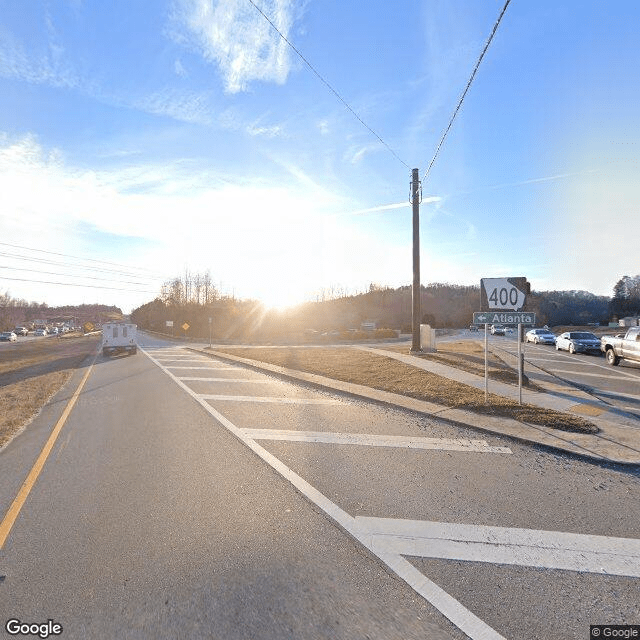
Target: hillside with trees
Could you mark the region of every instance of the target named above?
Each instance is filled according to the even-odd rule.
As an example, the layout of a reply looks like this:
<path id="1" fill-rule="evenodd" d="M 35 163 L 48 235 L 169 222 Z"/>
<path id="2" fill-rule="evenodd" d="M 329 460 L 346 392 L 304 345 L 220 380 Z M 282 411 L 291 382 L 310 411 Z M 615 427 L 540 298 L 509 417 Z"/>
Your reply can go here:
<path id="1" fill-rule="evenodd" d="M 33 322 L 42 320 L 46 323 L 52 323 L 72 321 L 80 325 L 89 322 L 99 325 L 106 321 L 122 319 L 123 315 L 120 307 L 97 304 L 88 304 L 51 307 L 45 303 L 31 302 L 10 296 L 8 293 L 0 294 L 0 330 L 4 331 Z"/>
<path id="2" fill-rule="evenodd" d="M 321 293 L 316 300 L 284 310 L 269 309 L 257 301 L 221 296 L 213 285 L 209 273 L 203 274 L 186 274 L 165 283 L 158 297 L 133 311 L 131 317 L 141 328 L 171 334 L 219 340 L 237 340 L 270 341 L 311 339 L 322 333 L 358 330 L 365 321 L 375 323 L 376 327 L 394 329 L 405 333 L 411 331 L 412 295 L 410 286 L 394 288 L 372 284 L 367 291 L 356 294 L 337 294 Z M 586 291 L 532 291 L 527 300 L 526 310 L 536 312 L 539 325 L 584 325 L 592 323 L 607 323 L 623 311 L 638 308 L 640 276 L 625 277 L 616 286 L 613 298 L 596 295 Z M 474 311 L 480 310 L 480 287 L 442 283 L 432 283 L 421 287 L 422 321 L 436 328 L 461 328 L 469 325 Z M 183 324 L 189 325 L 187 331 L 182 328 Z"/>

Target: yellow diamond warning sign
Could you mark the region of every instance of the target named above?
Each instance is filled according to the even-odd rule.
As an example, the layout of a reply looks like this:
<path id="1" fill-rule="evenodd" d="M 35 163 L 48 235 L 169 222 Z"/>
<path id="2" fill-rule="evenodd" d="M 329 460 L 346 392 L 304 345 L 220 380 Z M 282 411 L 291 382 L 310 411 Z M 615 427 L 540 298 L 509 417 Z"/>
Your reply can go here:
<path id="1" fill-rule="evenodd" d="M 188 330 L 190 326 L 189 324 L 185 322 L 182 326 L 182 328 L 185 332 L 186 331 Z"/>

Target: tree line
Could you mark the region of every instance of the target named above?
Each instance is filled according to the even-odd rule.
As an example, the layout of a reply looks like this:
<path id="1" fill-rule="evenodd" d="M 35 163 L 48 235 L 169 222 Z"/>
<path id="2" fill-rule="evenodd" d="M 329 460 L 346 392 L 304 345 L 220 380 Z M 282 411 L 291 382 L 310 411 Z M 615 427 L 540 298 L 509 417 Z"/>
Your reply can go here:
<path id="1" fill-rule="evenodd" d="M 113 305 L 89 304 L 58 306 L 50 307 L 44 302 L 30 302 L 24 299 L 14 297 L 7 292 L 0 294 L 0 331 L 8 331 L 17 326 L 27 325 L 37 320 L 52 321 L 60 321 L 73 318 L 80 324 L 89 321 L 96 324 L 112 319 L 121 319 L 123 315 L 121 309 Z"/>
<path id="2" fill-rule="evenodd" d="M 351 294 L 338 290 L 323 293 L 318 299 L 284 310 L 267 309 L 261 302 L 220 295 L 212 283 L 210 273 L 196 274 L 185 272 L 184 276 L 177 277 L 165 283 L 156 299 L 134 310 L 131 319 L 142 328 L 167 333 L 219 340 L 249 339 L 257 341 L 315 339 L 318 334 L 358 330 L 365 322 L 407 333 L 411 331 L 412 305 L 412 286 L 393 288 L 372 283 L 367 291 Z M 595 323 L 604 324 L 627 315 L 640 314 L 640 276 L 625 276 L 615 285 L 613 297 L 601 296 L 585 291 L 532 291 L 527 298 L 526 310 L 535 312 L 539 325 L 571 325 L 582 326 Z M 421 287 L 422 322 L 436 328 L 460 328 L 469 325 L 474 311 L 480 310 L 480 286 L 433 283 Z"/>

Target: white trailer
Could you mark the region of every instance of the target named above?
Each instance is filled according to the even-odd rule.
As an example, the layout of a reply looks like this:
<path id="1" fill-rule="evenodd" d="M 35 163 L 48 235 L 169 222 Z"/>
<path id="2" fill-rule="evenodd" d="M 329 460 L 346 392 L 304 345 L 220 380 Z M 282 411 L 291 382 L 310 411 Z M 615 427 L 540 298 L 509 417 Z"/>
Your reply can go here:
<path id="1" fill-rule="evenodd" d="M 102 327 L 102 343 L 103 355 L 106 356 L 116 353 L 125 352 L 136 354 L 137 350 L 137 325 L 124 323 L 105 323 Z"/>

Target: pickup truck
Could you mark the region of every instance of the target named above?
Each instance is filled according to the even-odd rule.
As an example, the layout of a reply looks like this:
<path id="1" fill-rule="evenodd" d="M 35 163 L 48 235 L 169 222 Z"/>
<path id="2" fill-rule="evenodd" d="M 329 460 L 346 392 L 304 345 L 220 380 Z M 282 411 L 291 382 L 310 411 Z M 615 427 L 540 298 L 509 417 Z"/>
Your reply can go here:
<path id="1" fill-rule="evenodd" d="M 116 353 L 125 352 L 132 354 L 136 354 L 137 350 L 137 325 L 124 323 L 105 323 L 102 327 L 102 345 L 103 355 L 106 356 Z"/>
<path id="2" fill-rule="evenodd" d="M 632 327 L 627 330 L 626 336 L 619 334 L 615 336 L 602 336 L 600 349 L 604 354 L 607 361 L 610 365 L 614 366 L 618 365 L 621 359 L 624 359 L 640 363 L 640 327 Z"/>

